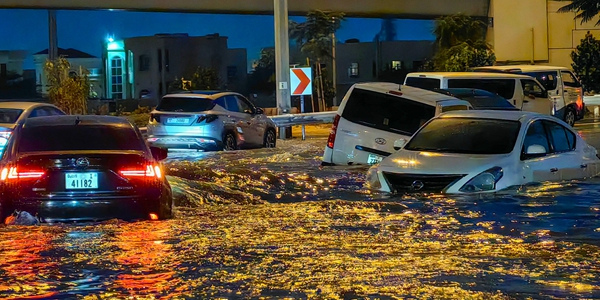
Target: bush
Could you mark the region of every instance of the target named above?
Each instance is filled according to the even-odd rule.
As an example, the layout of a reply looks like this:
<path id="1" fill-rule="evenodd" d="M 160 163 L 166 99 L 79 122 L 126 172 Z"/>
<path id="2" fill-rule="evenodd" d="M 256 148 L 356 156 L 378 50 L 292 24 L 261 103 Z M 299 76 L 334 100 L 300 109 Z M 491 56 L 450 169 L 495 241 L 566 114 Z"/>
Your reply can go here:
<path id="1" fill-rule="evenodd" d="M 150 117 L 150 113 L 140 113 L 138 114 L 132 114 L 125 116 L 124 117 L 128 119 L 130 122 L 139 127 L 146 127 L 148 123 Z"/>

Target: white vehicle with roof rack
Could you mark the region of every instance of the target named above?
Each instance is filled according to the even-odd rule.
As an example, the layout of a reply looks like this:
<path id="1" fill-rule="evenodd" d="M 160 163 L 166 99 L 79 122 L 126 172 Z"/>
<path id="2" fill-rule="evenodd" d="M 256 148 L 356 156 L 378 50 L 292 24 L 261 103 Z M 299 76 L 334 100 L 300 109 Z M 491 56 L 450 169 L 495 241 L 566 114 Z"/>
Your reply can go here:
<path id="1" fill-rule="evenodd" d="M 443 94 L 413 87 L 403 86 L 394 83 L 376 82 L 370 83 L 359 83 L 352 86 L 343 99 L 335 117 L 323 156 L 323 165 L 375 164 L 395 151 L 393 144 L 398 139 L 410 137 L 421 125 L 440 113 L 453 110 L 467 110 L 473 108 L 468 101 L 462 100 Z"/>
<path id="2" fill-rule="evenodd" d="M 500 72 L 527 75 L 536 78 L 545 88 L 552 99 L 555 99 L 556 105 L 556 111 L 554 115 L 563 120 L 573 127 L 574 122 L 584 118 L 585 112 L 585 105 L 582 85 L 572 71 L 565 67 L 540 65 L 507 65 L 505 66 L 491 66 L 474 68 L 473 70 L 477 72 Z"/>

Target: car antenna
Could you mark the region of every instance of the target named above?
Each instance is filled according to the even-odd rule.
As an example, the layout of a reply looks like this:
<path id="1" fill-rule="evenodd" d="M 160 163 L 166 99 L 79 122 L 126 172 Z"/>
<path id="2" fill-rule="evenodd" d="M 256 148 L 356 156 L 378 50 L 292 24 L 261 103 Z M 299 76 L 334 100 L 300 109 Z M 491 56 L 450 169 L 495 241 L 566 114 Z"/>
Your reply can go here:
<path id="1" fill-rule="evenodd" d="M 79 125 L 77 124 L 81 123 L 81 121 L 79 117 L 80 116 L 76 116 L 75 123 L 75 125 Z"/>

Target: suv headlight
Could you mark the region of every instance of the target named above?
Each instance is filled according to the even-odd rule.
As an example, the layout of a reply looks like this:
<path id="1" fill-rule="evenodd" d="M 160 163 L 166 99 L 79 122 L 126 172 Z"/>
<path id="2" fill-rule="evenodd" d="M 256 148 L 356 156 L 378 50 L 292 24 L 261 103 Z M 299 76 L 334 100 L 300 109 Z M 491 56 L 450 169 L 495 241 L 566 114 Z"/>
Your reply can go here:
<path id="1" fill-rule="evenodd" d="M 487 191 L 496 190 L 496 184 L 503 176 L 503 169 L 500 167 L 493 167 L 481 173 L 474 177 L 461 187 L 459 191 L 469 193 Z"/>
<path id="2" fill-rule="evenodd" d="M 368 170 L 366 178 L 366 185 L 367 189 L 369 189 L 378 190 L 382 188 L 381 182 L 380 182 L 378 174 L 377 169 L 376 167 L 372 167 Z"/>

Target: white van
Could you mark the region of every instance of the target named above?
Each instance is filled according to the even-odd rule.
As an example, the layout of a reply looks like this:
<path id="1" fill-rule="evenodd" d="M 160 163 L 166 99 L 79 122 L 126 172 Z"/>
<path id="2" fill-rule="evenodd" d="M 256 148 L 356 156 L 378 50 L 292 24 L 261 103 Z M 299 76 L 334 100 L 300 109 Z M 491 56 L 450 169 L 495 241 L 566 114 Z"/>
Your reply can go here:
<path id="1" fill-rule="evenodd" d="M 530 111 L 544 114 L 553 115 L 555 110 L 553 101 L 549 98 L 546 90 L 537 80 L 529 76 L 503 73 L 461 72 L 421 72 L 417 73 L 409 73 L 405 80 L 405 85 L 432 90 L 436 89 L 459 88 L 470 88 L 486 90 L 496 94 L 506 99 L 516 107 L 524 111 Z"/>
<path id="2" fill-rule="evenodd" d="M 394 144 L 396 140 L 409 138 L 423 124 L 440 113 L 453 110 L 467 110 L 472 108 L 471 103 L 444 94 L 392 83 L 359 83 L 352 86 L 343 98 L 334 120 L 323 156 L 323 165 L 375 164 L 379 162 L 385 157 L 396 151 Z"/>
<path id="3" fill-rule="evenodd" d="M 510 65 L 506 66 L 494 66 L 473 68 L 477 72 L 500 72 L 527 75 L 536 78 L 545 88 L 551 98 L 556 100 L 556 116 L 572 126 L 575 121 L 583 119 L 585 114 L 585 104 L 583 98 L 583 89 L 582 85 L 575 75 L 567 68 L 555 66 L 529 65 Z"/>

